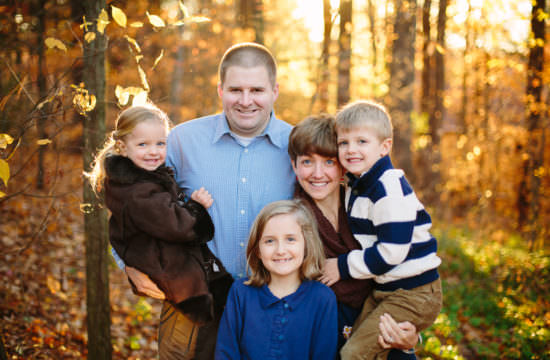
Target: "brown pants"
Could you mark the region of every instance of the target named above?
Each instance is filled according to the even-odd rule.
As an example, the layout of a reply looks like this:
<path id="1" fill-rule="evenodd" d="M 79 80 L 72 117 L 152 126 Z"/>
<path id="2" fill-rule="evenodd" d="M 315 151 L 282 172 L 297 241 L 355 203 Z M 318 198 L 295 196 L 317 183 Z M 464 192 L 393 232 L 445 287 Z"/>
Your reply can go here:
<path id="1" fill-rule="evenodd" d="M 441 279 L 433 282 L 410 290 L 399 289 L 394 291 L 385 291 L 375 290 L 366 300 L 359 318 L 355 322 L 351 336 L 340 351 L 342 360 L 355 359 L 365 359 L 386 358 L 389 351 L 382 348 L 378 343 L 380 316 L 387 312 L 398 322 L 409 321 L 415 325 L 418 332 L 423 330 L 432 325 L 441 310 L 442 298 Z"/>
<path id="2" fill-rule="evenodd" d="M 162 308 L 159 328 L 158 345 L 159 360 L 190 360 L 194 359 L 207 360 L 213 359 L 217 335 L 218 322 L 216 321 L 199 327 L 180 312 L 175 309 L 171 304 L 165 301 Z"/>

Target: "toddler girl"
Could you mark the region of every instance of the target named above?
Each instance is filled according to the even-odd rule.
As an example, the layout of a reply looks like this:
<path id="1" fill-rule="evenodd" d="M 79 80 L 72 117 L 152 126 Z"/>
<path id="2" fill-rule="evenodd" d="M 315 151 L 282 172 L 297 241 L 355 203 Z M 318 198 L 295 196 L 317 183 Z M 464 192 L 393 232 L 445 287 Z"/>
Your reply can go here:
<path id="1" fill-rule="evenodd" d="M 94 190 L 98 192 L 104 187 L 106 204 L 110 211 L 109 232 L 111 245 L 127 266 L 133 267 L 148 275 L 164 293 L 167 300 L 194 322 L 203 323 L 213 320 L 214 302 L 221 309 L 226 296 L 214 299 L 209 290 L 209 283 L 222 279 L 227 289 L 231 283 L 231 277 L 211 252 L 206 244 L 213 237 L 214 229 L 211 219 L 206 209 L 213 201 L 209 193 L 202 188 L 191 195 L 191 200 L 181 194 L 170 170 L 164 163 L 166 155 L 166 140 L 169 129 L 169 120 L 165 113 L 152 105 L 130 107 L 120 113 L 114 130 L 102 149 L 95 158 L 92 172 L 87 175 Z"/>
<path id="2" fill-rule="evenodd" d="M 337 309 L 335 295 L 328 287 L 314 280 L 319 277 L 324 259 L 323 250 L 314 218 L 302 202 L 295 200 L 285 200 L 268 204 L 257 217 L 251 229 L 247 250 L 249 279 L 237 281 L 231 287 L 218 332 L 218 339 L 215 359 L 334 359 L 337 348 Z"/>

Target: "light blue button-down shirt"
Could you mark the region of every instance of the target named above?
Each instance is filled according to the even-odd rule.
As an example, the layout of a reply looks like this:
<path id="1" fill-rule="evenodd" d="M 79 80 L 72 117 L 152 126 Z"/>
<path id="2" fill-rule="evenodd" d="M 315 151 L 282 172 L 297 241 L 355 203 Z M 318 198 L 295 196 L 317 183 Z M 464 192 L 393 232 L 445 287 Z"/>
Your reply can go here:
<path id="1" fill-rule="evenodd" d="M 291 126 L 283 121 L 276 119 L 273 113 L 266 129 L 245 147 L 233 136 L 223 113 L 193 120 L 180 124 L 171 130 L 167 142 L 167 165 L 174 168 L 177 183 L 189 195 L 193 191 L 203 187 L 211 193 L 214 202 L 209 211 L 215 226 L 215 235 L 209 246 L 236 279 L 246 276 L 246 249 L 250 227 L 256 216 L 265 205 L 274 201 L 292 198 L 295 179 L 287 149 Z"/>

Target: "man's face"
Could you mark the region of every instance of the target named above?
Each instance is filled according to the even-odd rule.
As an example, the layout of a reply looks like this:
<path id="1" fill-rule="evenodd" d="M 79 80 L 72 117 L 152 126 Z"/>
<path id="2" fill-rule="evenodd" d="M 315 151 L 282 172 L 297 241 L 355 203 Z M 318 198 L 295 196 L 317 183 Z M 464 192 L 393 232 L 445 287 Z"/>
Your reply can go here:
<path id="1" fill-rule="evenodd" d="M 278 96 L 278 84 L 272 85 L 269 78 L 267 69 L 263 66 L 248 68 L 237 66 L 232 66 L 227 69 L 224 83 L 218 85 L 218 93 L 222 101 L 224 111 L 230 128 L 235 134 L 245 137 L 254 137 L 260 134 L 268 124 L 274 103 Z"/>

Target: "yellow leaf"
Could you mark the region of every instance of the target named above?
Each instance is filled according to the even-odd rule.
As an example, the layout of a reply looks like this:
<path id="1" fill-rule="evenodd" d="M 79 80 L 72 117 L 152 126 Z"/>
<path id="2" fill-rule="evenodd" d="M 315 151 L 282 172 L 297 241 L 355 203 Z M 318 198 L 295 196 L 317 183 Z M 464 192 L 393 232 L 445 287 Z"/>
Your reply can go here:
<path id="1" fill-rule="evenodd" d="M 13 143 L 13 139 L 10 135 L 6 134 L 0 134 L 0 149 L 6 149 L 9 144 Z"/>
<path id="2" fill-rule="evenodd" d="M 97 29 L 99 33 L 103 34 L 106 27 L 110 22 L 109 19 L 107 12 L 106 13 L 105 9 L 102 9 L 99 16 L 98 15 L 97 24 Z"/>
<path id="3" fill-rule="evenodd" d="M 115 94 L 118 100 L 118 102 L 121 106 L 125 106 L 128 102 L 129 98 L 129 92 L 124 90 L 120 85 L 117 85 L 115 90 Z"/>
<path id="4" fill-rule="evenodd" d="M 141 49 L 139 45 L 136 40 L 126 35 L 124 36 L 127 41 L 134 46 L 138 53 L 142 52 L 141 51 Z"/>
<path id="5" fill-rule="evenodd" d="M 211 19 L 205 16 L 192 16 L 184 20 L 187 22 L 198 23 L 202 23 L 211 21 Z"/>
<path id="6" fill-rule="evenodd" d="M 48 48 L 57 48 L 66 52 L 68 50 L 67 49 L 64 43 L 58 39 L 51 37 L 49 37 L 45 39 L 45 43 Z"/>
<path id="7" fill-rule="evenodd" d="M 139 55 L 135 56 L 136 63 L 138 63 L 143 59 L 143 55 Z"/>
<path id="8" fill-rule="evenodd" d="M 95 40 L 96 36 L 95 32 L 87 32 L 84 37 L 85 41 L 89 43 Z"/>
<path id="9" fill-rule="evenodd" d="M 50 291 L 54 294 L 59 291 L 60 291 L 61 286 L 59 281 L 55 279 L 50 275 L 47 275 L 47 285 Z"/>
<path id="10" fill-rule="evenodd" d="M 179 6 L 183 14 L 184 19 L 185 18 L 189 17 L 189 12 L 187 8 L 183 3 L 182 1 L 179 1 Z"/>
<path id="11" fill-rule="evenodd" d="M 0 159 L 0 179 L 2 179 L 5 185 L 6 186 L 7 186 L 9 178 L 10 178 L 10 171 L 8 163 L 5 161 L 6 160 Z"/>
<path id="12" fill-rule="evenodd" d="M 126 27 L 127 19 L 127 18 L 124 12 L 119 8 L 112 5 L 111 4 L 112 12 L 112 16 L 115 21 L 118 25 L 122 27 Z"/>
<path id="13" fill-rule="evenodd" d="M 80 29 L 84 28 L 85 31 L 88 32 L 88 26 L 91 26 L 93 23 L 86 21 L 86 17 L 84 15 L 83 18 L 83 22 L 79 27 Z"/>
<path id="14" fill-rule="evenodd" d="M 150 89 L 147 80 L 146 75 L 144 71 L 141 67 L 142 66 L 138 65 L 138 70 L 143 87 L 146 91 L 149 91 Z"/>
<path id="15" fill-rule="evenodd" d="M 150 23 L 155 27 L 165 27 L 165 23 L 164 22 L 160 17 L 156 15 L 152 15 L 147 12 L 146 13 Z"/>
<path id="16" fill-rule="evenodd" d="M 130 25 L 130 27 L 139 28 L 143 27 L 144 23 L 143 25 L 143 22 L 135 21 L 137 22 L 132 22 Z"/>
<path id="17" fill-rule="evenodd" d="M 51 140 L 47 139 L 41 139 L 36 141 L 37 145 L 47 145 L 51 143 Z"/>
<path id="18" fill-rule="evenodd" d="M 6 195 L 4 192 L 0 191 L 0 198 L 7 196 Z"/>
<path id="19" fill-rule="evenodd" d="M 437 52 L 439 52 L 441 54 L 445 54 L 445 50 L 440 44 L 436 44 L 436 48 Z"/>
<path id="20" fill-rule="evenodd" d="M 155 59 L 152 69 L 154 69 L 160 61 L 162 59 L 164 52 L 164 51 L 162 48 L 160 55 Z"/>
<path id="21" fill-rule="evenodd" d="M 132 103 L 133 106 L 140 105 L 144 105 L 147 103 L 147 99 L 148 93 L 145 91 L 143 91 L 134 96 Z"/>

